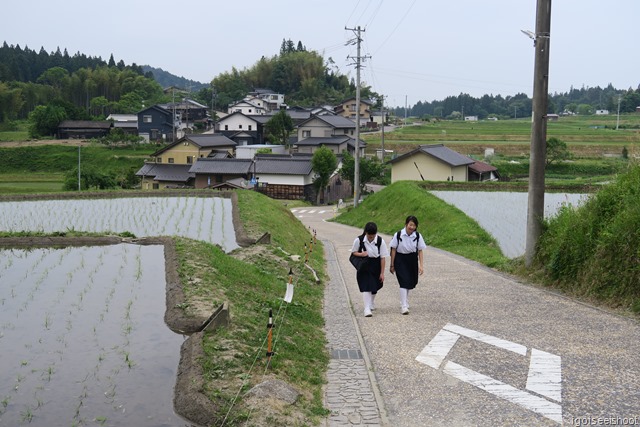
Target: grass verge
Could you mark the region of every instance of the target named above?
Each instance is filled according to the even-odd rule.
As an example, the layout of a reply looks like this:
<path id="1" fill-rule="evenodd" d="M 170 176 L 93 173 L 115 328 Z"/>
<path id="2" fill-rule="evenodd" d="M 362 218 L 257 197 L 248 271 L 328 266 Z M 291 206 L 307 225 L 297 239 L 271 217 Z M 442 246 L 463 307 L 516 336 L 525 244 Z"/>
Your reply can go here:
<path id="1" fill-rule="evenodd" d="M 311 246 L 313 236 L 281 203 L 254 192 L 238 192 L 241 218 L 248 235 L 258 236 L 267 231 L 271 234 L 271 245 L 257 245 L 226 254 L 217 247 L 206 243 L 185 239 L 177 239 L 180 275 L 188 301 L 207 300 L 217 304 L 228 301 L 232 320 L 230 326 L 205 335 L 203 342 L 206 358 L 202 361 L 205 380 L 205 394 L 219 406 L 227 408 L 230 414 L 225 425 L 287 425 L 296 426 L 317 425 L 326 413 L 323 404 L 323 387 L 329 356 L 325 348 L 324 323 L 322 313 L 323 285 L 316 283 L 312 272 L 304 266 L 305 244 Z M 285 408 L 253 408 L 233 399 L 267 378 L 277 378 L 294 386 L 301 394 L 295 405 Z M 319 242 L 309 256 L 309 265 L 323 278 L 323 252 Z M 273 356 L 267 369 L 266 345 L 267 327 L 270 309 L 274 318 L 273 339 Z M 283 302 L 290 269 L 293 273 L 295 291 L 292 303 Z M 300 255 L 300 260 L 295 260 L 289 255 Z"/>

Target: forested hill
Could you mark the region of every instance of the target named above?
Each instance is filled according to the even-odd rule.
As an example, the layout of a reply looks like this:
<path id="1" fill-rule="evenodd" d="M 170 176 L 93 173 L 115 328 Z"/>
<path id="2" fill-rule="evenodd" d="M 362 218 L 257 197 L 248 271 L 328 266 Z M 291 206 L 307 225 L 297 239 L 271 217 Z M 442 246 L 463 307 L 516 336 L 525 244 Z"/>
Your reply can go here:
<path id="1" fill-rule="evenodd" d="M 5 41 L 0 48 L 0 82 L 37 82 L 38 78 L 46 71 L 55 67 L 63 68 L 71 74 L 83 68 L 94 69 L 100 66 L 114 66 L 121 70 L 126 68 L 131 69 L 140 75 L 144 74 L 143 68 L 135 64 L 127 65 L 121 60 L 116 62 L 112 54 L 107 62 L 100 57 L 88 56 L 79 52 L 70 56 L 65 47 L 62 52 L 59 48 L 54 52 L 48 53 L 42 46 L 38 52 L 26 46 L 22 49 L 19 45 L 9 46 Z"/>
<path id="2" fill-rule="evenodd" d="M 204 83 L 177 76 L 160 68 L 155 68 L 148 65 L 143 65 L 142 68 L 145 73 L 151 72 L 154 78 L 163 88 L 172 87 L 177 87 L 185 90 L 189 92 L 197 92 L 209 86 L 208 82 Z"/>

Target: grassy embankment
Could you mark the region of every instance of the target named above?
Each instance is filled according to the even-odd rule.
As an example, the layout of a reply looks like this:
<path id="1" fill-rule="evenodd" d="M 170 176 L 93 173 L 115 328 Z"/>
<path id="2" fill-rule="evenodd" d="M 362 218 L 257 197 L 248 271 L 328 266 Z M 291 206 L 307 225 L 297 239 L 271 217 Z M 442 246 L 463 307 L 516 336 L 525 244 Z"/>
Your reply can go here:
<path id="1" fill-rule="evenodd" d="M 159 147 L 155 146 L 119 147 L 111 148 L 97 144 L 92 144 L 81 147 L 79 151 L 77 146 L 59 145 L 48 145 L 9 147 L 0 147 L 0 158 L 3 162 L 0 166 L 0 194 L 45 193 L 62 191 L 65 178 L 65 174 L 77 171 L 79 160 L 81 170 L 86 169 L 98 170 L 113 175 L 123 175 L 132 170 L 136 172 L 143 164 L 145 159 Z"/>
<path id="2" fill-rule="evenodd" d="M 238 425 L 248 419 L 256 425 L 317 425 L 326 412 L 323 406 L 322 388 L 328 363 L 328 355 L 325 348 L 324 324 L 322 315 L 323 283 L 315 283 L 312 272 L 304 266 L 305 244 L 310 248 L 311 234 L 282 204 L 258 193 L 243 191 L 238 193 L 240 217 L 249 236 L 258 237 L 268 231 L 271 235 L 271 244 L 236 250 L 233 255 L 224 254 L 219 248 L 206 243 L 180 238 L 177 245 L 180 262 L 180 274 L 188 301 L 193 299 L 211 301 L 216 305 L 227 300 L 229 304 L 232 321 L 230 326 L 205 335 L 204 342 L 206 357 L 203 361 L 205 391 L 211 400 L 224 409 L 220 417 L 225 415 L 237 394 L 242 390 L 240 396 L 252 386 L 265 380 L 265 376 L 284 380 L 298 389 L 302 395 L 294 407 L 281 408 L 281 413 L 267 407 L 251 410 L 242 404 L 242 398 L 232 407 L 226 425 Z M 322 246 L 318 241 L 309 255 L 309 264 L 318 274 L 321 279 L 325 278 Z M 271 360 L 270 368 L 266 369 L 266 342 L 268 317 L 271 308 L 274 316 L 273 342 L 275 354 Z M 293 271 L 294 295 L 291 305 L 283 302 L 290 267 Z M 298 261 L 293 260 L 288 254 L 301 256 Z"/>

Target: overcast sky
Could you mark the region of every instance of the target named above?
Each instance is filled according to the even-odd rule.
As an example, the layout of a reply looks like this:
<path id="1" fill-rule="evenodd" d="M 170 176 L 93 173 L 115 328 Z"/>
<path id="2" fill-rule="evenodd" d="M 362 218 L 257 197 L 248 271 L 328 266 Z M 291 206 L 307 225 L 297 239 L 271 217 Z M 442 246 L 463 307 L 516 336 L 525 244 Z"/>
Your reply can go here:
<path id="1" fill-rule="evenodd" d="M 149 65 L 192 80 L 208 83 L 217 75 L 231 70 L 249 68 L 262 56 L 271 57 L 278 54 L 283 39 L 290 39 L 333 60 L 341 72 L 355 78 L 354 59 L 357 47 L 347 44 L 356 34 L 344 28 L 363 28 L 361 55 L 367 56 L 360 80 L 385 97 L 388 106 L 412 105 L 419 101 L 433 101 L 464 93 L 477 97 L 487 94 L 507 96 L 523 93 L 532 95 L 534 60 L 533 42 L 521 30 L 535 30 L 536 0 L 466 0 L 450 1 L 418 0 L 307 0 L 167 1 L 113 0 L 106 2 L 79 0 L 22 0 L 4 2 L 0 40 L 38 51 L 42 47 L 49 52 L 66 48 L 70 55 L 79 52 L 108 60 L 110 55 L 128 64 Z M 640 60 L 637 23 L 640 16 L 640 0 L 552 0 L 549 91 L 567 92 L 572 87 L 605 87 L 610 83 L 621 90 L 640 86 Z"/>

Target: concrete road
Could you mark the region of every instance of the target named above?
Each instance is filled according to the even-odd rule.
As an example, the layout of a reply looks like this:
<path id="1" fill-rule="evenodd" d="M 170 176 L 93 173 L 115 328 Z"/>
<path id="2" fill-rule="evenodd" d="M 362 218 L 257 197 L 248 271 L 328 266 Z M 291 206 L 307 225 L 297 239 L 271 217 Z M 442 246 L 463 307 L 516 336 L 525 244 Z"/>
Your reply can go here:
<path id="1" fill-rule="evenodd" d="M 325 246 L 325 254 L 335 254 L 336 269 L 329 269 L 331 280 L 344 284 L 346 290 L 343 294 L 349 301 L 369 366 L 372 389 L 378 394 L 378 415 L 372 424 L 395 426 L 505 426 L 640 425 L 640 323 L 572 300 L 552 292 L 528 285 L 455 255 L 429 247 L 425 257 L 425 272 L 416 289 L 410 292 L 410 315 L 401 315 L 397 280 L 387 272 L 384 287 L 378 295 L 373 317 L 364 318 L 362 299 L 355 280 L 355 271 L 348 261 L 351 244 L 361 229 L 327 222 L 335 213 L 332 208 L 291 209 L 302 223 L 314 230 Z M 339 425 L 371 425 L 363 420 Z M 430 224 L 421 223 L 420 229 L 424 230 Z M 388 244 L 392 236 L 382 235 Z"/>

